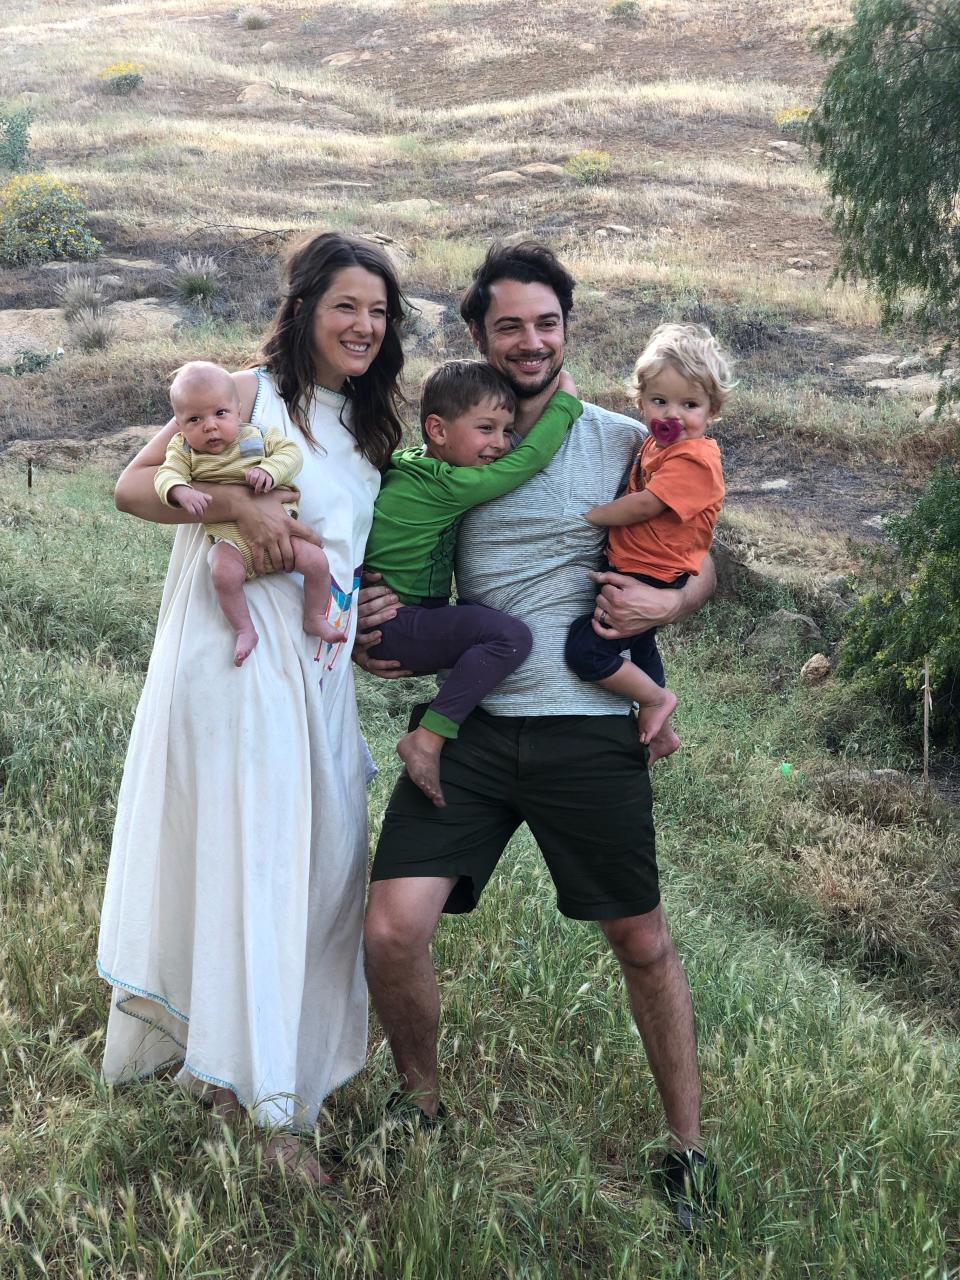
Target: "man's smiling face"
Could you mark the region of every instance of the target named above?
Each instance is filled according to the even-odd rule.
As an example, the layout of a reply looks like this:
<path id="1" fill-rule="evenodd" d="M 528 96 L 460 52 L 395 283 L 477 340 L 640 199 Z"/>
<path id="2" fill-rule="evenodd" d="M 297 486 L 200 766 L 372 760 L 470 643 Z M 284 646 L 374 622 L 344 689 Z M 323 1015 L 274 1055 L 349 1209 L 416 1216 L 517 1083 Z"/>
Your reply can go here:
<path id="1" fill-rule="evenodd" d="M 564 322 L 558 297 L 549 286 L 541 283 L 523 283 L 509 279 L 501 279 L 490 285 L 490 304 L 484 319 L 483 331 L 472 333 L 477 345 L 489 364 L 503 376 L 520 400 L 531 399 L 542 393 L 558 375 L 563 364 L 565 341 Z"/>

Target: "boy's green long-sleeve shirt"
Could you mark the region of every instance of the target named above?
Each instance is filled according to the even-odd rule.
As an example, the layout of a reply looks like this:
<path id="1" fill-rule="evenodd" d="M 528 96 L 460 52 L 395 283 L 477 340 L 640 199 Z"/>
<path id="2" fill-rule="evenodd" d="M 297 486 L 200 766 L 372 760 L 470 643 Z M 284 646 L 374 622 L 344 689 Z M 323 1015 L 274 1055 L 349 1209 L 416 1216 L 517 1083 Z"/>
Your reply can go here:
<path id="1" fill-rule="evenodd" d="M 412 447 L 394 452 L 375 505 L 373 523 L 365 555 L 365 568 L 379 573 L 405 604 L 414 604 L 429 598 L 450 598 L 457 529 L 463 515 L 471 508 L 516 489 L 552 461 L 569 428 L 583 412 L 581 401 L 563 391 L 556 391 L 530 432 L 513 451 L 492 463 L 475 467 L 457 467 L 423 454 L 420 448 Z"/>

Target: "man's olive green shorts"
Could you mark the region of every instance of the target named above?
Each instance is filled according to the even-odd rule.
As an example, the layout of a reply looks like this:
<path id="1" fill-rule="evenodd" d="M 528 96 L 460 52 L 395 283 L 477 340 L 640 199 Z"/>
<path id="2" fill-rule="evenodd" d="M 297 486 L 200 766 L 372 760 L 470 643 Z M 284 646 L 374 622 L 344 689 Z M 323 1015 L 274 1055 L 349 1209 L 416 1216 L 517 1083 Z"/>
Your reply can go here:
<path id="1" fill-rule="evenodd" d="M 568 917 L 584 920 L 617 919 L 652 911 L 660 901 L 651 796 L 645 749 L 639 742 L 633 715 L 513 717 L 491 716 L 478 708 L 463 725 L 457 738 L 444 743 L 439 774 L 447 806 L 439 809 L 402 773 L 386 811 L 372 872 L 373 881 L 412 877 L 459 877 L 443 909 L 450 914 L 473 910 L 507 843 L 522 822 L 526 822 L 541 850 L 556 887 L 558 909 Z M 410 722 L 415 728 L 424 709 L 417 707 Z"/>

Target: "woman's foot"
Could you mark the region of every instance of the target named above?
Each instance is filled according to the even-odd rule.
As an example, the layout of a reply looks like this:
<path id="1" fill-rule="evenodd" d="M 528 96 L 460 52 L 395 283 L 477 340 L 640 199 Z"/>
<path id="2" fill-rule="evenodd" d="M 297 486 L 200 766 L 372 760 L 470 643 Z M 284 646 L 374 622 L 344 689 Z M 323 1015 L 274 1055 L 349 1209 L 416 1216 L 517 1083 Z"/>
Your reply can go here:
<path id="1" fill-rule="evenodd" d="M 330 1176 L 323 1168 L 315 1154 L 293 1133 L 281 1133 L 263 1141 L 262 1150 L 265 1161 L 274 1165 L 285 1177 L 298 1176 L 314 1186 L 328 1186 L 331 1182 Z"/>
<path id="2" fill-rule="evenodd" d="M 400 739 L 396 749 L 412 782 L 420 788 L 437 807 L 446 807 L 440 783 L 439 770 L 440 755 L 444 741 L 443 737 L 423 727 L 419 727 Z"/>
<path id="3" fill-rule="evenodd" d="M 658 696 L 639 704 L 638 719 L 638 730 L 641 743 L 649 746 L 664 727 L 668 718 L 677 704 L 677 697 L 668 689 L 661 689 Z"/>
<path id="4" fill-rule="evenodd" d="M 217 1086 L 207 1091 L 205 1098 L 211 1113 L 226 1123 L 231 1123 L 242 1113 L 243 1109 L 233 1090 Z"/>
<path id="5" fill-rule="evenodd" d="M 234 666 L 240 667 L 258 643 L 259 637 L 255 629 L 251 626 L 249 630 L 245 629 L 237 632 L 234 656 Z"/>

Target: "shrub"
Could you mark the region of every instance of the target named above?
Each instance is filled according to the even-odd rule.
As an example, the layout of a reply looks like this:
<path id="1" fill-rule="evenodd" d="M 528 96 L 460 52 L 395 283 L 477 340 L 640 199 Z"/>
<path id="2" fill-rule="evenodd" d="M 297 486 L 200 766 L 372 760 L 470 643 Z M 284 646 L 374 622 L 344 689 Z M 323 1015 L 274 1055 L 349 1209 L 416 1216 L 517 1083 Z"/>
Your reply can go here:
<path id="1" fill-rule="evenodd" d="M 86 228 L 86 210 L 77 190 L 51 177 L 32 175 L 11 178 L 0 191 L 0 261 L 9 265 L 41 263 L 60 258 L 88 260 L 100 253 L 100 243 Z"/>
<path id="2" fill-rule="evenodd" d="M 15 171 L 25 168 L 29 151 L 29 130 L 32 119 L 32 113 L 26 110 L 21 112 L 0 113 L 0 167 Z"/>
<path id="3" fill-rule="evenodd" d="M 101 87 L 104 92 L 117 96 L 128 96 L 138 89 L 144 82 L 143 73 L 144 69 L 143 64 L 128 62 L 120 62 L 109 65 L 98 73 L 98 78 L 101 82 Z"/>
<path id="4" fill-rule="evenodd" d="M 58 297 L 66 319 L 71 322 L 75 320 L 80 312 L 86 310 L 99 314 L 103 310 L 104 296 L 95 275 L 73 272 L 69 272 L 64 281 L 56 286 L 55 291 Z"/>
<path id="5" fill-rule="evenodd" d="M 85 352 L 101 351 L 107 349 L 115 334 L 116 322 L 98 310 L 84 308 L 78 312 L 73 322 L 72 329 L 75 344 Z"/>
<path id="6" fill-rule="evenodd" d="M 599 185 L 604 183 L 610 178 L 612 170 L 612 160 L 608 151 L 587 149 L 576 153 L 567 160 L 564 167 L 581 185 Z"/>
<path id="7" fill-rule="evenodd" d="M 186 303 L 208 304 L 221 288 L 221 270 L 215 259 L 209 255 L 187 253 L 178 257 L 174 270 L 174 289 L 179 301 Z"/>
<path id="8" fill-rule="evenodd" d="M 960 746 L 960 462 L 952 458 L 933 472 L 926 490 L 906 516 L 889 522 L 886 532 L 893 548 L 880 570 L 877 589 L 863 598 L 852 612 L 838 668 L 840 674 L 868 680 L 900 720 L 915 727 L 921 722 L 925 659 L 929 661 L 932 697 L 931 738 L 953 748 Z"/>
<path id="9" fill-rule="evenodd" d="M 244 30 L 262 30 L 270 25 L 270 16 L 263 9 L 256 7 L 248 7 L 238 11 L 237 22 Z"/>
<path id="10" fill-rule="evenodd" d="M 2 371 L 16 377 L 45 371 L 62 351 L 54 353 L 41 352 L 29 349 L 21 349 L 16 354 L 13 364 Z"/>
<path id="11" fill-rule="evenodd" d="M 774 122 L 781 133 L 797 135 L 803 135 L 806 130 L 807 124 L 811 114 L 810 108 L 792 107 L 777 112 L 774 118 Z"/>
<path id="12" fill-rule="evenodd" d="M 641 15 L 641 6 L 638 0 L 613 0 L 608 9 L 608 16 L 615 21 L 632 21 L 638 19 Z"/>

